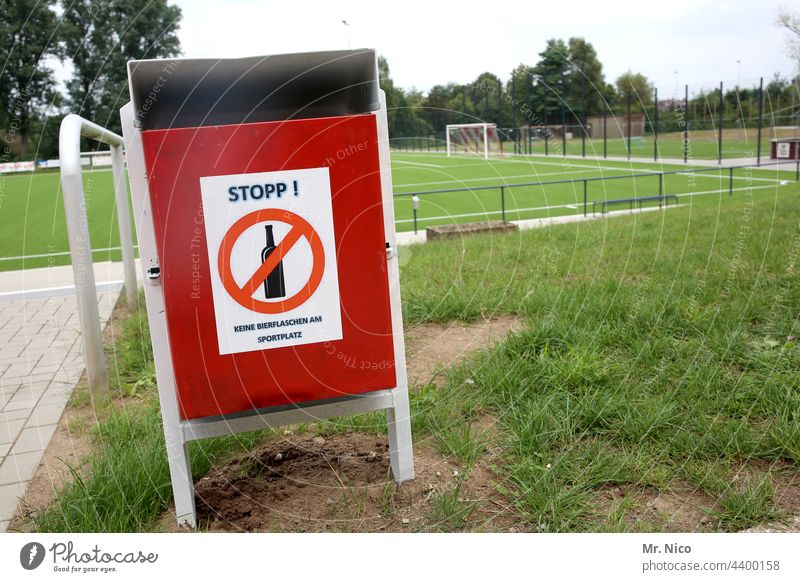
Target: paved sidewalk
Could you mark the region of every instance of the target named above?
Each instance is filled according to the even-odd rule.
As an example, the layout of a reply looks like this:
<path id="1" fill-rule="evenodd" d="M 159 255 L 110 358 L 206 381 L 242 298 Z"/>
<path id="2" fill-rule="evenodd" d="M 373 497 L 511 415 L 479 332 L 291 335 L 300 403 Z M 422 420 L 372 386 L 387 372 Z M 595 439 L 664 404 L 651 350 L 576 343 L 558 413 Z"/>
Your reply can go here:
<path id="1" fill-rule="evenodd" d="M 17 508 L 19 498 L 24 496 L 28 483 L 33 476 L 55 431 L 66 404 L 85 368 L 76 300 L 72 283 L 71 266 L 2 273 L 0 289 L 0 532 L 5 531 Z M 103 327 L 110 316 L 122 286 L 122 263 L 100 263 L 94 265 L 99 287 L 98 302 Z M 33 289 L 29 283 L 48 286 Z"/>

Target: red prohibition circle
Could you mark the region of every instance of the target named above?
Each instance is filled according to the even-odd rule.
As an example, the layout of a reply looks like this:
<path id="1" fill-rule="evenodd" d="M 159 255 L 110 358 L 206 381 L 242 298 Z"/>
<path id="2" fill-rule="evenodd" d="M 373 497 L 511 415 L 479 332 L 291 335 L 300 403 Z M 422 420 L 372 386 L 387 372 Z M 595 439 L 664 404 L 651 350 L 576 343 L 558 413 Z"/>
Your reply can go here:
<path id="1" fill-rule="evenodd" d="M 297 308 L 310 298 L 319 286 L 324 270 L 325 255 L 323 246 L 319 235 L 305 219 L 290 211 L 269 208 L 255 211 L 242 217 L 232 225 L 221 241 L 218 254 L 218 269 L 223 286 L 231 297 L 240 305 L 255 312 L 266 314 L 278 314 Z M 277 245 L 273 251 L 243 286 L 239 286 L 233 276 L 231 268 L 231 255 L 235 244 L 241 235 L 249 228 L 262 222 L 282 222 L 290 225 L 291 229 Z M 306 238 L 311 248 L 313 263 L 308 282 L 294 295 L 283 300 L 271 302 L 255 299 L 251 296 L 289 251 L 302 238 Z"/>

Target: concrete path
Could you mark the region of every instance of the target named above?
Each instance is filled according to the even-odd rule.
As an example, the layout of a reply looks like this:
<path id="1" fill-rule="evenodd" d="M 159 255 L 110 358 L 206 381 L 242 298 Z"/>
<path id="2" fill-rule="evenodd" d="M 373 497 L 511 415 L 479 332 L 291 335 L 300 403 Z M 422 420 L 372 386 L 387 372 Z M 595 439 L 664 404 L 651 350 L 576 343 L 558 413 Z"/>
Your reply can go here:
<path id="1" fill-rule="evenodd" d="M 0 532 L 4 532 L 17 509 L 19 498 L 23 497 L 53 435 L 67 402 L 85 368 L 71 266 L 4 272 L 0 278 Z M 99 288 L 98 303 L 103 326 L 109 318 L 122 288 L 122 263 L 99 263 L 94 266 Z"/>

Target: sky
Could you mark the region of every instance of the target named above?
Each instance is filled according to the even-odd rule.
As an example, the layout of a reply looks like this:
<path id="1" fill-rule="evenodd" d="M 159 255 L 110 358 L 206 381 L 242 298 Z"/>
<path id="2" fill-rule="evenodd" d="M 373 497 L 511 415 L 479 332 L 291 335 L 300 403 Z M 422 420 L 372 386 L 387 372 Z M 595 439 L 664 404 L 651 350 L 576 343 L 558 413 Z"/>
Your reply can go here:
<path id="1" fill-rule="evenodd" d="M 372 2 L 337 0 L 326 2 L 231 0 L 177 0 L 184 13 L 179 33 L 185 58 L 236 57 L 346 48 L 374 48 L 387 58 L 395 84 L 406 89 L 414 87 L 424 91 L 437 84 L 470 82 L 486 70 L 508 79 L 511 70 L 520 63 L 534 64 L 549 38 L 583 37 L 595 47 L 608 82 L 629 70 L 645 74 L 667 96 L 687 82 L 692 87 L 757 83 L 759 77 L 771 78 L 776 71 L 787 77 L 796 70 L 786 51 L 787 35 L 774 24 L 779 8 L 787 3 L 769 0 L 731 2 L 699 0 L 674 0 L 656 3 L 625 1 L 561 1 L 443 2 L 407 0 L 396 2 Z"/>

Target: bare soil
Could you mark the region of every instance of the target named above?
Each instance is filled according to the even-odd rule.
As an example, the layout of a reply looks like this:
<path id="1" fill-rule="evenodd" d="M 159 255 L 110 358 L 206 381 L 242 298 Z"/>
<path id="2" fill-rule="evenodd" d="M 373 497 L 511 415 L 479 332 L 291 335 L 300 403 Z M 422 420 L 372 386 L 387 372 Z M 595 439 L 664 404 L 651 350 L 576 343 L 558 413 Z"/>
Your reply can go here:
<path id="1" fill-rule="evenodd" d="M 421 385 L 431 382 L 440 383 L 444 380 L 444 372 L 454 364 L 471 354 L 504 339 L 508 333 L 521 330 L 522 324 L 518 317 L 507 315 L 492 318 L 468 323 L 455 321 L 447 324 L 426 323 L 409 328 L 406 332 L 407 367 L 410 386 Z"/>
<path id="2" fill-rule="evenodd" d="M 283 439 L 261 445 L 251 453 L 239 455 L 196 482 L 196 501 L 200 528 L 211 531 L 371 532 L 386 532 L 454 530 L 453 525 L 430 508 L 435 496 L 451 492 L 461 478 L 461 468 L 429 447 L 417 443 L 415 447 L 415 480 L 396 486 L 391 477 L 386 439 L 372 435 L 352 433 L 322 438 L 311 435 L 299 436 L 289 435 Z M 495 476 L 486 464 L 478 464 L 472 469 L 458 496 L 464 504 L 473 507 L 461 529 L 465 531 L 523 531 L 525 526 L 495 489 Z M 173 511 L 164 515 L 159 524 L 164 531 L 188 531 L 177 527 Z"/>

